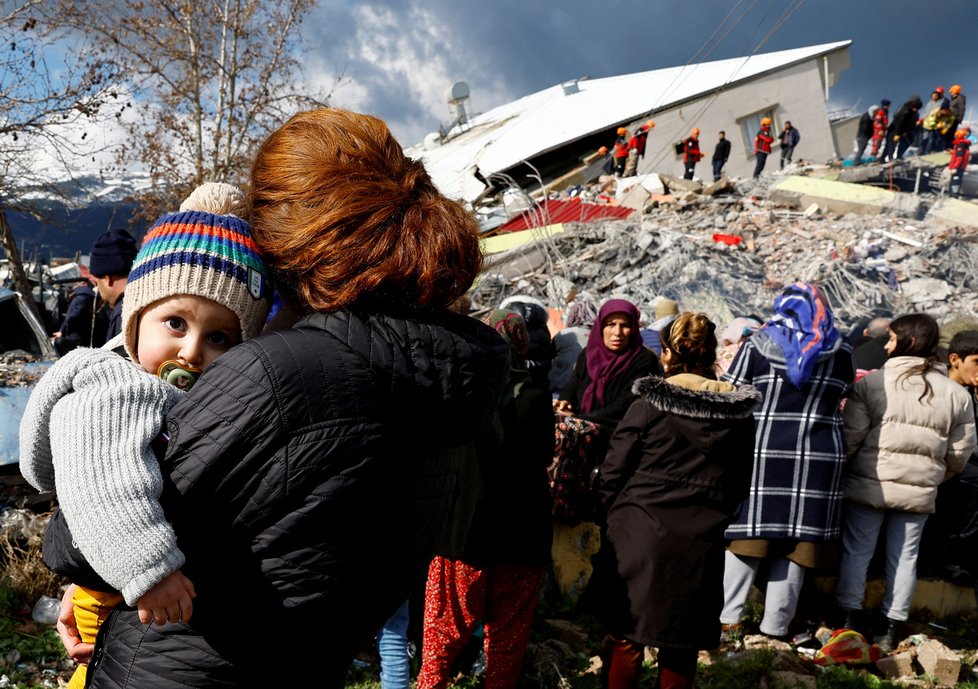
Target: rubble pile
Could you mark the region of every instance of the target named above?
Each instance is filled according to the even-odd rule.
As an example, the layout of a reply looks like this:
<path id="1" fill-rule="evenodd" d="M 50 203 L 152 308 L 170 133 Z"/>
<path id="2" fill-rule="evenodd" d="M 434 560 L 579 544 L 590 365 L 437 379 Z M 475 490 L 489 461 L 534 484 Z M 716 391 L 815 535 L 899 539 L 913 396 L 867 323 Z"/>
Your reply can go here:
<path id="1" fill-rule="evenodd" d="M 677 300 L 684 309 L 704 311 L 721 324 L 737 316 L 767 314 L 779 288 L 798 280 L 816 282 L 826 290 L 842 327 L 883 312 L 926 311 L 940 320 L 978 312 L 978 279 L 971 270 L 978 260 L 978 228 L 949 227 L 894 210 L 882 214 L 840 213 L 823 210 L 813 203 L 803 210 L 792 210 L 766 181 L 721 182 L 733 193 L 698 193 L 692 190 L 663 201 L 651 195 L 642 212 L 629 219 L 563 225 L 563 232 L 550 236 L 538 231 L 534 241 L 493 257 L 472 295 L 475 309 L 488 309 L 512 294 L 528 294 L 560 307 L 577 293 L 587 292 L 600 301 L 613 296 L 630 299 L 645 311 L 658 294 Z"/>
<path id="2" fill-rule="evenodd" d="M 34 385 L 40 377 L 43 372 L 35 367 L 24 365 L 37 361 L 38 358 L 23 350 L 11 350 L 0 354 L 0 388 L 7 387 L 22 387 Z"/>

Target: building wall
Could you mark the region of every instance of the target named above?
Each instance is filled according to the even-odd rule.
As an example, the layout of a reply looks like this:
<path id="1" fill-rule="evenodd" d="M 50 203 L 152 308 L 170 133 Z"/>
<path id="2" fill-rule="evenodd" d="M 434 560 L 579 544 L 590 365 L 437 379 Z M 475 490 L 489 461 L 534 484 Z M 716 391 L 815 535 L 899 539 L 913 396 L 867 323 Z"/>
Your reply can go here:
<path id="1" fill-rule="evenodd" d="M 857 135 L 859 122 L 862 114 L 849 117 L 832 123 L 831 126 L 838 156 L 844 158 L 851 156 L 854 151 L 855 142 Z"/>
<path id="2" fill-rule="evenodd" d="M 700 146 L 705 156 L 696 169 L 696 178 L 712 181 L 711 159 L 720 129 L 731 142 L 731 154 L 724 172 L 731 177 L 750 177 L 755 165 L 752 140 L 746 140 L 739 123 L 741 119 L 769 109 L 774 110 L 775 138 L 779 134 L 785 121 L 789 119 L 802 136 L 793 160 L 803 159 L 822 163 L 836 156 L 835 146 L 826 108 L 818 58 L 779 71 L 724 91 L 711 102 L 711 96 L 658 112 L 633 123 L 630 130 L 651 118 L 656 124 L 648 139 L 646 155 L 639 163 L 638 173 L 655 172 L 681 176 L 684 170 L 681 156 L 675 155 L 674 144 L 689 135 L 693 126 L 701 129 Z M 780 149 L 776 139 L 765 172 L 776 171 L 779 165 Z"/>

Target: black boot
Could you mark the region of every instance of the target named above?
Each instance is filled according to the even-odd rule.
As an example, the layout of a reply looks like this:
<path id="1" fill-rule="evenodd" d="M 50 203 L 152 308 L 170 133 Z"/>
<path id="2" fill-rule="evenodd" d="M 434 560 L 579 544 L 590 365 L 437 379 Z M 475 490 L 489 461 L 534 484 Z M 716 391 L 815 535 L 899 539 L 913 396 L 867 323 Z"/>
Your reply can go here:
<path id="1" fill-rule="evenodd" d="M 876 637 L 875 641 L 880 648 L 885 653 L 891 653 L 896 646 L 896 634 L 897 622 L 893 620 L 888 620 L 887 628 L 885 633 Z"/>

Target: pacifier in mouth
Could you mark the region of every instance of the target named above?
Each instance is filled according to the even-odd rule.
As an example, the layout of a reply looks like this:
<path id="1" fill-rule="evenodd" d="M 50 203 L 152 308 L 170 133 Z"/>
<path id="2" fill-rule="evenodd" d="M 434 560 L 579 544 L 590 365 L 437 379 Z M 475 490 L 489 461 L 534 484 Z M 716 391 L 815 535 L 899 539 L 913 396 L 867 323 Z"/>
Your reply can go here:
<path id="1" fill-rule="evenodd" d="M 158 370 L 157 375 L 165 381 L 184 391 L 188 390 L 193 386 L 200 374 L 201 370 L 175 360 L 167 360 L 162 363 Z"/>

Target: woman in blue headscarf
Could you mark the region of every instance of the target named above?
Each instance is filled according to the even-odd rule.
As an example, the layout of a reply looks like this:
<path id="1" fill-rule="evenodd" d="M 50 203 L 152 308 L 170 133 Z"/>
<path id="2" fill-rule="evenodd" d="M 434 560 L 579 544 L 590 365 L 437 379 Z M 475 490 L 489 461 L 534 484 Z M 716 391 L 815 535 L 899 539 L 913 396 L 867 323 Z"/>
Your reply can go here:
<path id="1" fill-rule="evenodd" d="M 761 570 L 767 581 L 766 596 L 760 632 L 775 637 L 787 637 L 804 578 L 804 568 L 833 565 L 838 551 L 843 469 L 846 458 L 840 402 L 854 378 L 851 347 L 838 333 L 827 299 L 817 286 L 798 282 L 783 290 L 775 300 L 773 317 L 742 346 L 724 378 L 736 385 L 751 384 L 763 393 L 763 403 L 755 412 L 755 451 L 750 493 L 725 535 L 731 542 L 726 555 L 724 581 L 725 603 L 720 619 L 726 630 L 740 626 L 750 587 Z"/>

